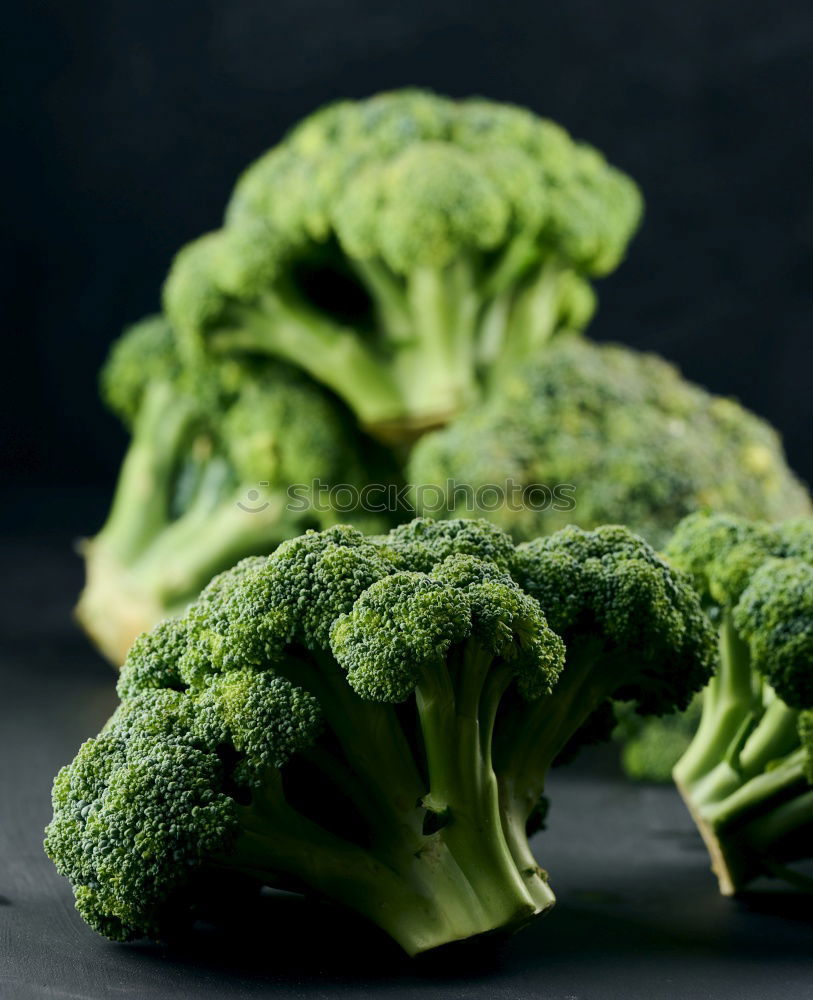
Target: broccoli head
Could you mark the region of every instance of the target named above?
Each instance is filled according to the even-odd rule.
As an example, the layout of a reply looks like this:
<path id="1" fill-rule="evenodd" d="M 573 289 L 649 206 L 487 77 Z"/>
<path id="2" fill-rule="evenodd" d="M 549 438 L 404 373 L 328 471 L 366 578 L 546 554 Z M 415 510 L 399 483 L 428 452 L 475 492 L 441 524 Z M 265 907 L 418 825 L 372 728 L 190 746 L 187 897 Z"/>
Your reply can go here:
<path id="1" fill-rule="evenodd" d="M 95 538 L 83 544 L 88 579 L 76 612 L 82 625 L 107 657 L 119 666 L 135 636 L 168 615 L 184 610 L 215 573 L 227 568 L 242 557 L 271 551 L 279 542 L 307 528 L 325 526 L 340 519 L 332 505 L 314 494 L 314 484 L 363 486 L 362 449 L 367 469 L 375 469 L 380 450 L 362 439 L 344 409 L 317 386 L 283 366 L 247 356 L 219 360 L 216 365 L 191 369 L 180 362 L 172 329 L 162 317 L 152 317 L 128 329 L 112 349 L 101 379 L 104 400 L 127 425 L 132 437 L 107 521 Z M 374 531 L 387 526 L 380 517 L 352 510 L 342 515 Z M 379 478 L 389 475 L 384 457 Z"/>
<path id="2" fill-rule="evenodd" d="M 697 509 L 728 510 L 743 516 L 776 520 L 810 512 L 809 496 L 787 466 L 776 431 L 731 400 L 715 397 L 681 378 L 676 369 L 658 357 L 611 345 L 597 345 L 581 338 L 568 338 L 549 348 L 540 364 L 523 366 L 504 380 L 499 393 L 418 442 L 409 460 L 408 473 L 417 512 L 434 516 L 487 516 L 518 539 L 529 538 L 574 523 L 587 528 L 606 522 L 625 523 L 657 546 L 663 543 L 680 518 Z"/>
<path id="3" fill-rule="evenodd" d="M 674 770 L 674 778 L 707 844 L 722 893 L 735 894 L 761 875 L 781 877 L 811 889 L 813 885 L 788 865 L 810 857 L 813 828 L 813 725 L 813 518 L 795 519 L 775 526 L 722 514 L 697 513 L 683 520 L 666 550 L 670 560 L 690 575 L 719 631 L 719 655 L 716 673 L 703 695 L 701 716 L 695 736 Z"/>
<path id="4" fill-rule="evenodd" d="M 331 105 L 307 117 L 278 145 L 249 167 L 236 184 L 223 227 L 180 250 L 165 285 L 165 307 L 191 357 L 248 348 L 293 363 L 336 392 L 367 427 L 384 440 L 404 440 L 447 421 L 509 363 L 531 358 L 558 332 L 583 328 L 595 308 L 590 278 L 614 270 L 638 224 L 642 203 L 636 186 L 591 147 L 574 142 L 562 128 L 521 108 L 478 99 L 455 101 L 425 91 L 404 90 Z"/>
<path id="5" fill-rule="evenodd" d="M 184 617 L 163 623 L 135 641 L 119 679 L 120 706 L 99 737 L 86 743 L 54 782 L 54 817 L 46 833 L 46 850 L 74 887 L 79 911 L 90 925 L 109 938 L 164 937 L 196 913 L 216 889 L 227 906 L 229 891 L 266 885 L 315 894 L 347 906 L 381 927 L 411 954 L 485 932 L 518 926 L 552 906 L 554 896 L 528 845 L 528 831 L 539 827 L 545 774 L 550 763 L 611 697 L 624 697 L 653 712 L 683 706 L 708 675 L 710 630 L 693 589 L 641 540 L 622 528 L 567 532 L 518 548 L 487 521 L 417 521 L 372 538 L 345 524 L 285 541 L 269 557 L 252 557 L 213 579 Z"/>

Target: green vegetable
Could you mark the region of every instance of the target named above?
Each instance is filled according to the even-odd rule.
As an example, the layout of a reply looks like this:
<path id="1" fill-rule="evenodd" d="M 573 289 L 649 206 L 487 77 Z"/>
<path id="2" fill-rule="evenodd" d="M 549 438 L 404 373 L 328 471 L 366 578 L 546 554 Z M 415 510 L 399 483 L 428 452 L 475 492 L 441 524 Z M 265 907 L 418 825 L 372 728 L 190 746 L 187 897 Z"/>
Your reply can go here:
<path id="1" fill-rule="evenodd" d="M 527 830 L 539 828 L 546 771 L 565 746 L 597 735 L 596 720 L 610 697 L 635 701 L 643 712 L 669 712 L 684 705 L 709 676 L 712 633 L 692 587 L 642 541 L 620 526 L 585 532 L 574 529 L 515 548 L 510 538 L 485 521 L 415 521 L 372 540 L 346 525 L 284 541 L 269 558 L 253 557 L 214 579 L 182 619 L 165 622 L 135 641 L 120 678 L 121 705 L 98 737 L 86 743 L 54 782 L 54 818 L 46 833 L 46 850 L 74 886 L 78 910 L 92 927 L 114 940 L 166 936 L 216 893 L 223 917 L 228 919 L 229 887 L 242 894 L 248 882 L 317 894 L 353 909 L 384 929 L 410 954 L 495 929 L 516 927 L 551 907 L 554 896 L 528 845 Z"/>
<path id="2" fill-rule="evenodd" d="M 813 833 L 813 592 L 813 519 L 798 519 L 774 526 L 724 515 L 696 514 L 681 522 L 668 548 L 669 559 L 690 574 L 719 627 L 719 666 L 703 697 L 702 713 L 697 733 L 673 772 L 675 780 L 705 840 L 723 895 L 735 894 L 760 875 L 777 876 L 810 889 L 813 883 L 788 866 L 810 856 Z"/>
<path id="3" fill-rule="evenodd" d="M 686 711 L 653 718 L 640 716 L 631 705 L 620 703 L 614 707 L 618 724 L 613 734 L 614 739 L 622 744 L 621 761 L 624 772 L 635 781 L 645 781 L 663 784 L 671 783 L 673 768 L 686 751 L 696 731 L 700 719 L 702 696 L 696 696 Z"/>
<path id="4" fill-rule="evenodd" d="M 165 308 L 191 358 L 249 348 L 293 363 L 336 392 L 374 434 L 387 441 L 410 440 L 428 427 L 444 424 L 507 366 L 536 356 L 553 335 L 585 326 L 595 308 L 590 278 L 614 270 L 639 222 L 642 201 L 635 185 L 591 147 L 573 142 L 562 128 L 521 108 L 478 99 L 455 101 L 415 89 L 334 104 L 307 117 L 279 144 L 245 171 L 233 194 L 223 227 L 180 250 L 165 286 Z"/>
<path id="5" fill-rule="evenodd" d="M 626 524 L 656 545 L 662 545 L 681 517 L 701 507 L 774 520 L 811 512 L 808 494 L 788 469 L 776 431 L 733 401 L 713 396 L 682 378 L 674 367 L 657 357 L 612 345 L 597 345 L 581 338 L 568 338 L 549 348 L 540 363 L 517 369 L 486 402 L 459 417 L 446 428 L 427 435 L 414 448 L 408 470 L 418 513 L 439 516 L 487 516 L 518 539 L 529 538 L 574 523 L 587 528 L 613 520 Z M 496 497 L 490 483 L 501 489 L 511 480 L 515 492 Z M 553 492 L 563 486 L 573 487 L 569 492 Z"/>
<path id="6" fill-rule="evenodd" d="M 335 104 L 310 116 L 246 171 L 234 190 L 223 227 L 180 250 L 165 285 L 166 320 L 155 319 L 131 332 L 115 348 L 102 379 L 106 397 L 134 434 L 107 525 L 86 548 L 88 579 L 78 618 L 116 665 L 138 631 L 184 609 L 210 577 L 244 555 L 266 553 L 286 537 L 345 519 L 374 532 L 418 513 L 434 516 L 487 516 L 521 541 L 575 522 L 584 527 L 620 521 L 659 545 L 682 515 L 703 506 L 772 520 L 810 511 L 809 499 L 785 464 L 778 438 L 769 427 L 730 401 L 710 397 L 656 358 L 587 343 L 578 336 L 594 309 L 591 279 L 616 267 L 640 219 L 638 188 L 592 149 L 573 142 L 561 128 L 523 109 L 478 99 L 455 101 L 415 89 Z M 314 478 L 329 486 L 413 485 L 415 508 L 384 502 L 380 515 L 345 507 L 332 514 L 307 503 Z M 516 488 L 510 502 L 460 501 L 449 488 L 505 487 L 510 479 Z M 377 444 L 356 428 L 360 424 L 388 446 Z M 306 502 L 289 505 L 289 486 Z M 542 492 L 565 486 L 564 497 Z"/>
<path id="7" fill-rule="evenodd" d="M 339 516 L 331 509 L 318 512 L 307 490 L 313 482 L 362 484 L 361 442 L 350 418 L 322 390 L 282 366 L 246 357 L 219 360 L 217 366 L 189 369 L 179 362 L 171 329 L 164 319 L 154 316 L 129 329 L 114 346 L 101 378 L 107 404 L 125 421 L 132 435 L 108 519 L 97 536 L 83 545 L 88 577 L 76 615 L 104 654 L 118 666 L 135 636 L 169 614 L 181 613 L 213 575 L 246 556 L 270 551 L 281 541 L 311 527 L 325 526 L 348 517 L 376 531 L 385 524 L 380 517 L 353 511 Z M 288 495 L 289 484 L 303 484 L 304 502 L 294 505 Z M 376 448 L 365 445 L 367 471 L 374 467 Z"/>

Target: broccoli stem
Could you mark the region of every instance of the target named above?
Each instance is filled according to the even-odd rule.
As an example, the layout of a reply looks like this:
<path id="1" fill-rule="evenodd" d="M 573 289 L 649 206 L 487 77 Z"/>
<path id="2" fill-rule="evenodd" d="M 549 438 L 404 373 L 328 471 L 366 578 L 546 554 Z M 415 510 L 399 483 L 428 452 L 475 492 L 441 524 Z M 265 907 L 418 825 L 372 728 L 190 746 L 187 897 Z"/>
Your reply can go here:
<path id="1" fill-rule="evenodd" d="M 110 553 L 126 564 L 147 546 L 169 520 L 172 491 L 184 442 L 191 437 L 199 418 L 198 409 L 191 399 L 174 391 L 169 384 L 158 382 L 147 386 L 139 413 L 132 430 L 132 442 L 122 467 L 110 512 L 105 524 L 91 545 L 100 544 Z"/>
<path id="2" fill-rule="evenodd" d="M 478 354 L 481 361 L 489 366 L 488 378 L 490 385 L 498 382 L 508 371 L 519 363 L 533 359 L 564 326 L 562 313 L 567 267 L 554 255 L 549 255 L 528 272 L 518 287 L 511 288 L 497 295 L 486 312 L 481 323 Z"/>
<path id="3" fill-rule="evenodd" d="M 624 678 L 624 663 L 605 651 L 599 639 L 572 640 L 568 645 L 564 669 L 553 692 L 520 707 L 519 717 L 507 717 L 498 734 L 497 772 L 501 781 L 522 789 L 528 808 L 526 819 L 542 794 L 547 773 L 555 758 L 595 709 L 619 687 Z"/>
<path id="4" fill-rule="evenodd" d="M 291 296 L 265 294 L 254 306 L 232 305 L 217 332 L 209 340 L 212 350 L 231 353 L 235 350 L 257 351 L 279 357 L 300 367 L 318 381 L 329 387 L 348 403 L 363 424 L 372 425 L 400 417 L 403 409 L 400 392 L 386 364 L 377 358 L 358 333 L 335 322 Z"/>
<path id="5" fill-rule="evenodd" d="M 350 258 L 349 262 L 373 300 L 377 319 L 384 334 L 392 344 L 397 345 L 410 340 L 413 336 L 413 322 L 406 294 L 406 287 L 402 278 L 394 274 L 380 259 L 370 258 L 365 260 Z"/>
<path id="6" fill-rule="evenodd" d="M 540 908 L 546 908 L 546 900 L 550 898 L 547 872 L 540 867 L 529 845 L 527 833 L 527 819 L 536 804 L 527 793 L 527 789 L 521 792 L 510 779 L 506 780 L 503 775 L 498 784 L 500 821 L 507 847 L 527 890 Z M 492 768 L 492 746 L 496 717 L 502 699 L 513 678 L 510 670 L 503 666 L 490 672 L 483 689 L 480 711 L 481 745 L 487 767 Z"/>
<path id="7" fill-rule="evenodd" d="M 77 618 L 105 656 L 117 665 L 122 662 L 134 637 L 170 613 L 160 593 L 140 580 L 136 568 L 156 537 L 160 537 L 171 520 L 172 497 L 179 467 L 179 455 L 185 454 L 185 445 L 197 431 L 199 412 L 193 402 L 163 382 L 148 385 L 133 431 L 133 439 L 122 467 L 109 517 L 97 536 L 82 547 L 86 562 L 86 583 L 75 612 Z M 201 586 L 209 579 L 209 573 L 201 582 Z"/>
<path id="8" fill-rule="evenodd" d="M 459 259 L 443 270 L 419 268 L 407 280 L 407 297 L 412 319 L 412 339 L 400 347 L 394 357 L 396 378 L 410 410 L 417 413 L 433 413 L 450 417 L 474 399 L 477 391 L 474 360 L 474 342 L 480 303 L 472 264 L 467 259 Z"/>
<path id="9" fill-rule="evenodd" d="M 381 927 L 412 955 L 447 942 L 491 929 L 487 915 L 453 864 L 433 873 L 436 880 L 430 884 L 408 851 L 404 853 L 402 872 L 381 861 L 375 854 L 328 832 L 286 804 L 278 780 L 269 779 L 250 806 L 240 809 L 241 835 L 223 862 L 265 884 L 276 885 L 281 874 L 290 885 L 290 877 L 305 891 L 312 890 L 349 907 Z"/>
<path id="10" fill-rule="evenodd" d="M 528 842 L 527 829 L 528 820 L 543 794 L 548 771 L 554 760 L 571 738 L 601 703 L 605 701 L 623 682 L 625 672 L 623 659 L 605 651 L 598 640 L 589 638 L 569 642 L 564 670 L 553 692 L 506 714 L 496 735 L 496 770 L 500 787 L 500 810 L 506 841 L 518 870 L 535 884 L 546 881 L 546 873 L 538 865 Z"/>
<path id="11" fill-rule="evenodd" d="M 195 597 L 213 575 L 248 555 L 258 555 L 271 551 L 284 540 L 299 534 L 301 522 L 286 512 L 287 498 L 285 494 L 274 492 L 263 493 L 256 510 L 247 510 L 240 506 L 245 497 L 245 490 L 240 490 L 220 499 L 218 506 L 211 511 L 195 506 L 166 527 L 159 541 L 134 564 L 133 577 L 147 593 L 153 594 L 166 608 L 182 605 Z"/>
<path id="12" fill-rule="evenodd" d="M 238 809 L 241 831 L 229 855 L 214 859 L 216 864 L 227 865 L 266 884 L 293 884 L 304 891 L 312 890 L 352 908 L 383 928 L 411 955 L 456 940 L 518 924 L 553 904 L 551 891 L 540 901 L 530 899 L 514 869 L 513 879 L 503 883 L 504 871 L 493 869 L 494 861 L 510 860 L 510 856 L 472 838 L 475 831 L 461 823 L 454 834 L 455 821 L 434 834 L 418 838 L 405 824 L 388 826 L 386 843 L 374 841 L 369 850 L 333 835 L 286 803 L 278 771 L 270 773 L 250 805 Z M 479 830 L 480 837 L 499 843 L 500 829 L 498 816 L 495 830 Z M 330 772 L 341 783 L 350 779 L 331 766 Z"/>
<path id="13" fill-rule="evenodd" d="M 805 753 L 800 748 L 771 769 L 741 783 L 732 791 L 714 800 L 708 799 L 700 803 L 689 797 L 688 804 L 710 852 L 712 866 L 724 895 L 733 895 L 749 882 L 762 875 L 782 875 L 781 866 L 809 855 L 809 839 L 813 829 L 813 797 L 804 771 Z"/>
<path id="14" fill-rule="evenodd" d="M 342 671 L 329 655 L 302 650 L 300 655 L 289 654 L 279 666 L 280 673 L 292 682 L 305 688 L 319 700 L 327 726 L 333 731 L 345 758 L 347 768 L 342 770 L 343 783 L 337 773 L 333 776 L 352 802 L 361 796 L 376 807 L 372 815 L 371 833 L 374 843 L 386 851 L 394 832 L 416 852 L 422 844 L 422 811 L 417 807 L 424 785 L 405 736 L 392 706 L 363 700 L 350 688 Z M 365 807 L 359 810 L 370 818 L 370 810 Z"/>
<path id="15" fill-rule="evenodd" d="M 494 656 L 472 641 L 449 657 L 455 674 L 439 663 L 424 671 L 416 691 L 419 718 L 427 760 L 430 791 L 423 801 L 425 806 L 445 818 L 446 822 L 440 832 L 444 842 L 470 880 L 476 876 L 478 891 L 491 908 L 502 908 L 503 922 L 511 923 L 548 908 L 554 899 L 534 861 L 532 877 L 518 869 L 504 833 L 499 804 L 499 789 L 488 752 L 483 750 L 484 740 L 481 725 L 481 696 L 494 660 Z"/>
<path id="16" fill-rule="evenodd" d="M 798 748 L 798 711 L 787 706 L 772 691 L 756 680 L 748 646 L 735 631 L 730 612 L 725 610 L 721 623 L 719 670 L 704 692 L 701 722 L 689 748 L 674 769 L 675 782 L 705 842 L 723 895 L 733 895 L 759 875 L 785 876 L 783 864 L 809 855 L 809 845 L 801 846 L 813 831 L 813 800 L 805 790 L 809 787 L 804 771 L 804 751 Z"/>
<path id="17" fill-rule="evenodd" d="M 798 711 L 791 709 L 775 697 L 764 712 L 750 711 L 743 716 L 741 727 L 724 753 L 722 759 L 707 772 L 689 784 L 683 783 L 679 786 L 685 798 L 691 798 L 692 810 L 703 810 L 707 804 L 713 809 L 752 779 L 763 773 L 773 762 L 781 760 L 798 746 Z"/>
<path id="18" fill-rule="evenodd" d="M 734 628 L 730 612 L 725 611 L 720 630 L 718 672 L 709 683 L 703 694 L 703 706 L 700 724 L 687 752 L 675 767 L 674 777 L 679 789 L 689 791 L 695 782 L 711 772 L 719 762 L 723 760 L 747 715 L 760 709 L 759 693 L 755 691 L 749 650 Z"/>
<path id="19" fill-rule="evenodd" d="M 128 563 L 108 543 L 107 525 L 86 549 L 87 580 L 76 611 L 77 616 L 103 654 L 114 663 L 121 664 L 134 639 L 142 632 L 168 616 L 182 612 L 214 575 L 248 555 L 270 552 L 285 539 L 295 536 L 302 529 L 298 519 L 286 515 L 286 496 L 271 493 L 263 499 L 269 505 L 262 510 L 246 511 L 237 505 L 244 495 L 240 492 L 218 497 L 216 491 L 206 497 L 201 497 L 182 515 L 173 521 L 166 520 L 162 530 L 143 551 Z M 133 522 L 144 516 L 148 526 L 155 530 L 155 523 L 151 514 L 139 508 L 131 513 Z M 162 505 L 170 506 L 165 492 Z"/>

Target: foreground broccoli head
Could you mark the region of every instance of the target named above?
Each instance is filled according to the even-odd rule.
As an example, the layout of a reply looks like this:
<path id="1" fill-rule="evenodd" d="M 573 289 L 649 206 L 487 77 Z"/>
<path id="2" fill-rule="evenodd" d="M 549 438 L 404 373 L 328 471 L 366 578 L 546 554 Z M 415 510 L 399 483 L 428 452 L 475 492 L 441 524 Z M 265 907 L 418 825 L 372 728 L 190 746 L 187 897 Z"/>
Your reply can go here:
<path id="1" fill-rule="evenodd" d="M 124 420 L 132 436 L 108 519 L 98 535 L 84 546 L 88 578 L 76 614 L 103 653 L 118 666 L 136 635 L 171 613 L 182 611 L 213 575 L 245 556 L 271 551 L 277 543 L 309 527 L 327 526 L 339 519 L 327 503 L 317 504 L 312 483 L 364 485 L 360 452 L 364 447 L 366 472 L 374 476 L 379 457 L 376 447 L 363 443 L 345 412 L 320 389 L 284 367 L 246 356 L 220 360 L 218 364 L 190 369 L 180 363 L 172 329 L 162 317 L 152 317 L 129 329 L 113 347 L 101 379 L 107 404 Z M 342 516 L 375 531 L 387 525 L 380 518 L 352 510 Z"/>
<path id="2" fill-rule="evenodd" d="M 813 832 L 813 583 L 813 518 L 794 520 L 775 526 L 725 515 L 696 514 L 682 521 L 667 549 L 670 560 L 690 574 L 720 630 L 719 662 L 716 674 L 704 694 L 698 731 L 674 771 L 676 782 L 706 841 L 723 894 L 734 894 L 759 875 L 776 875 L 794 882 L 805 881 L 786 865 L 810 857 Z"/>
<path id="3" fill-rule="evenodd" d="M 599 345 L 571 337 L 550 348 L 540 363 L 517 370 L 485 404 L 461 415 L 445 429 L 427 435 L 416 445 L 407 468 L 418 513 L 458 517 L 468 510 L 487 516 L 517 538 L 530 538 L 573 522 L 587 528 L 614 520 L 628 525 L 659 546 L 682 516 L 702 507 L 775 520 L 811 511 L 808 495 L 786 465 L 779 438 L 769 425 L 730 400 L 715 397 L 683 379 L 673 367 L 654 355 L 643 355 L 619 346 Z"/>
<path id="4" fill-rule="evenodd" d="M 636 186 L 591 147 L 573 142 L 563 129 L 520 108 L 479 99 L 455 101 L 426 92 L 407 90 L 331 105 L 306 118 L 281 143 L 247 169 L 235 188 L 223 228 L 190 244 L 178 254 L 165 286 L 165 307 L 191 355 L 249 348 L 292 362 L 335 391 L 370 429 L 385 440 L 404 439 L 445 421 L 471 399 L 492 368 L 532 357 L 556 331 L 583 328 L 595 308 L 589 278 L 615 269 L 640 219 L 641 201 Z"/>
<path id="5" fill-rule="evenodd" d="M 267 885 L 319 894 L 353 909 L 377 923 L 411 954 L 493 929 L 518 925 L 553 905 L 546 874 L 537 864 L 526 840 L 551 761 L 582 732 L 596 733 L 596 713 L 612 697 L 627 698 L 648 712 L 681 708 L 708 677 L 711 632 L 692 588 L 642 541 L 621 528 L 566 532 L 516 549 L 509 538 L 485 521 L 416 521 L 371 540 L 347 525 L 285 541 L 269 558 L 253 557 L 213 580 L 183 619 L 165 622 L 136 640 L 120 678 L 121 705 L 100 736 L 87 742 L 55 781 L 53 820 L 46 833 L 46 850 L 75 888 L 78 909 L 91 926 L 113 939 L 167 935 L 225 884 Z"/>

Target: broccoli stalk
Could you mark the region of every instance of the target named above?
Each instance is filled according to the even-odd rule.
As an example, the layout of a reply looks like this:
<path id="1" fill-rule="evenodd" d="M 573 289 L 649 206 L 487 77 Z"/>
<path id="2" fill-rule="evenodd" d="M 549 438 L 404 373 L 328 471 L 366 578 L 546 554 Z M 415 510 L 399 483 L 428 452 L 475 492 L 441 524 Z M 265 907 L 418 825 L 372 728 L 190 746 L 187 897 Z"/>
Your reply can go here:
<path id="1" fill-rule="evenodd" d="M 709 629 L 693 590 L 640 540 L 622 528 L 563 535 L 517 551 L 510 538 L 486 522 L 419 520 L 372 540 L 346 525 L 286 541 L 269 557 L 251 557 L 213 580 L 183 618 L 164 622 L 135 641 L 119 680 L 120 707 L 97 739 L 88 741 L 55 781 L 53 820 L 46 833 L 46 850 L 75 889 L 78 910 L 92 927 L 114 940 L 164 936 L 198 912 L 217 886 L 271 885 L 327 898 L 361 913 L 412 954 L 479 934 L 517 927 L 554 903 L 546 874 L 533 857 L 526 837 L 549 763 L 607 697 L 623 694 L 650 711 L 682 705 L 707 678 Z M 544 618 L 543 602 L 574 635 L 572 653 Z"/>
<path id="2" fill-rule="evenodd" d="M 554 690 L 529 706 L 514 704 L 496 741 L 495 760 L 503 796 L 504 821 L 514 855 L 521 870 L 532 871 L 535 863 L 526 843 L 525 831 L 542 793 L 549 768 L 565 750 L 571 754 L 580 744 L 609 738 L 615 723 L 612 701 L 629 701 L 641 714 L 660 715 L 683 709 L 710 671 L 711 634 L 694 594 L 644 542 L 622 527 L 605 527 L 588 532 L 572 527 L 519 546 L 516 575 L 522 587 L 539 601 L 550 624 L 566 641 L 565 667 Z"/>
<path id="3" fill-rule="evenodd" d="M 172 331 L 164 320 L 155 317 L 130 328 L 114 347 L 101 380 L 109 405 L 128 423 L 132 437 L 107 520 L 97 535 L 82 545 L 88 578 L 76 610 L 77 618 L 105 656 L 119 666 L 136 636 L 168 615 L 181 613 L 213 576 L 244 556 L 266 552 L 309 526 L 333 523 L 337 517 L 330 511 L 316 511 L 312 503 L 293 505 L 287 491 L 290 484 L 301 484 L 305 496 L 314 480 L 354 483 L 362 480 L 354 433 L 340 411 L 316 388 L 285 372 L 248 360 L 224 362 L 213 370 L 190 372 L 182 369 L 176 355 Z M 371 526 L 380 527 L 380 519 L 369 517 Z"/>
<path id="4" fill-rule="evenodd" d="M 479 100 L 457 102 L 420 91 L 402 91 L 332 106 L 307 118 L 280 144 L 248 168 L 236 187 L 221 230 L 202 237 L 179 252 L 165 286 L 165 306 L 191 358 L 246 349 L 266 353 L 298 366 L 339 395 L 374 434 L 389 442 L 409 441 L 427 429 L 447 422 L 514 363 L 534 357 L 555 334 L 584 328 L 596 307 L 589 278 L 610 272 L 619 262 L 641 216 L 640 196 L 633 183 L 589 147 L 574 143 L 561 128 L 522 109 Z"/>
<path id="5" fill-rule="evenodd" d="M 813 889 L 813 883 L 788 866 L 810 856 L 810 837 L 813 832 L 813 658 L 813 533 L 811 521 L 790 521 L 775 528 L 723 515 L 694 515 L 680 524 L 668 549 L 670 559 L 690 572 L 719 625 L 718 669 L 703 695 L 701 720 L 692 742 L 674 769 L 675 781 L 705 841 L 722 894 L 734 895 L 760 876 L 777 876 Z"/>

